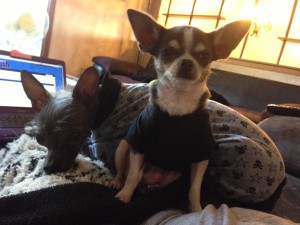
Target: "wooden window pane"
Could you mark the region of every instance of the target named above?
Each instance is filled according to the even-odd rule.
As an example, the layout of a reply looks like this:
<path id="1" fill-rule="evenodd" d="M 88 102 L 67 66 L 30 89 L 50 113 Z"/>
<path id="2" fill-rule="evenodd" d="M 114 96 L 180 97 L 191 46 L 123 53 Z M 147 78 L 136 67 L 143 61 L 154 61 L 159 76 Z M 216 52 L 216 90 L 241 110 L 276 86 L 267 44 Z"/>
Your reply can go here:
<path id="1" fill-rule="evenodd" d="M 299 30 L 300 26 L 300 11 L 299 6 L 298 6 L 295 12 L 295 13 L 292 25 L 289 33 L 289 37 L 286 44 L 279 64 L 282 65 L 287 66 L 296 67 L 300 68 L 300 34 Z"/>
<path id="2" fill-rule="evenodd" d="M 191 25 L 197 27 L 203 31 L 206 32 L 210 32 L 214 30 L 215 30 L 216 20 L 209 20 L 197 19 L 193 19 Z"/>
<path id="3" fill-rule="evenodd" d="M 178 0 L 172 0 L 172 4 L 170 9 L 170 13 L 181 14 L 188 14 L 188 16 L 191 12 L 194 1 L 195 0 L 184 0 L 186 1 Z M 168 0 L 167 2 L 169 2 Z"/>
<path id="4" fill-rule="evenodd" d="M 272 31 L 269 31 L 271 32 L 261 34 L 261 36 L 257 37 L 253 36 L 249 36 L 245 49 L 242 59 L 252 60 L 261 62 L 270 63 L 276 64 L 280 50 L 282 45 L 281 41 L 277 39 L 278 34 L 277 34 Z"/>
<path id="5" fill-rule="evenodd" d="M 252 10 L 254 6 L 255 2 L 255 0 L 242 0 L 244 1 L 236 0 L 225 0 L 225 4 L 224 4 L 222 12 L 222 16 L 227 19 L 225 21 L 221 21 L 220 26 L 232 21 L 237 20 L 243 19 L 244 18 L 251 19 L 252 15 Z"/>
<path id="6" fill-rule="evenodd" d="M 252 15 L 252 10 L 254 6 L 255 2 L 255 0 L 242 0 L 244 1 L 236 0 L 226 0 L 224 6 L 223 5 L 222 16 L 227 20 L 221 20 L 218 27 L 224 26 L 224 25 L 228 23 L 236 20 L 240 20 L 245 18 L 247 19 L 251 19 Z M 230 56 L 230 57 L 235 58 L 240 58 L 241 53 L 245 38 L 239 43 L 239 44 L 232 52 Z M 238 9 L 240 10 L 235 10 Z"/>
<path id="7" fill-rule="evenodd" d="M 290 0 L 280 1 L 270 1 L 269 8 L 269 18 L 271 22 L 272 27 L 270 31 L 266 31 L 263 26 L 259 31 L 258 36 L 251 36 L 253 30 L 250 30 L 250 35 L 248 39 L 246 47 L 242 58 L 244 59 L 276 64 L 277 62 L 282 45 L 282 41 L 279 40 L 278 37 L 284 37 L 286 33 L 287 27 L 290 19 L 290 15 L 293 6 L 294 0 Z"/>
<path id="8" fill-rule="evenodd" d="M 197 4 L 195 5 L 194 14 L 211 15 L 218 15 L 220 6 L 222 2 L 222 0 L 208 0 L 210 1 L 204 0 L 197 0 Z"/>
<path id="9" fill-rule="evenodd" d="M 194 11 L 194 15 L 196 15 L 193 19 L 191 25 L 199 28 L 205 32 L 210 32 L 214 30 L 216 26 L 216 23 L 218 19 L 219 12 L 222 2 L 222 0 L 209 0 L 211 1 L 203 0 L 198 0 L 195 6 Z M 202 17 L 197 17 L 197 15 L 199 15 Z"/>
<path id="10" fill-rule="evenodd" d="M 293 22 L 289 33 L 289 37 L 292 38 L 300 39 L 300 4 L 298 1 L 298 6 L 297 6 L 293 20 Z"/>
<path id="11" fill-rule="evenodd" d="M 190 15 L 191 13 L 194 0 L 188 0 L 184 1 L 178 0 L 173 0 L 170 9 L 169 13 L 172 14 L 183 14 Z M 167 20 L 166 28 L 170 28 L 177 25 L 187 25 L 189 22 L 189 17 L 179 16 L 174 16 L 170 15 Z M 167 16 L 165 15 L 168 11 L 169 4 L 170 0 L 166 0 L 161 2 L 161 4 L 159 16 L 157 22 L 164 26 L 165 26 L 165 23 Z"/>
<path id="12" fill-rule="evenodd" d="M 290 43 L 286 43 L 285 48 L 280 61 L 280 65 L 288 66 L 292 67 L 296 67 L 300 68 L 300 44 Z"/>

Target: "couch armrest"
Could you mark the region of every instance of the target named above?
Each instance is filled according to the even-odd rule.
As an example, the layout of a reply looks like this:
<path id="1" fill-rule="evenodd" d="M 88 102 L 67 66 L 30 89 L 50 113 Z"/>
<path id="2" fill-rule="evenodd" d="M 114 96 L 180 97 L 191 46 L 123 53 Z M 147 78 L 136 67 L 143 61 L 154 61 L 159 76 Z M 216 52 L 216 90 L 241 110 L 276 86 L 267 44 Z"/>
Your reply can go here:
<path id="1" fill-rule="evenodd" d="M 96 56 L 92 58 L 92 61 L 99 66 L 100 66 L 106 70 L 109 70 L 112 74 L 117 75 L 124 75 L 128 76 L 128 74 L 137 71 L 145 71 L 145 68 L 135 63 L 129 62 L 122 60 L 114 58 L 103 56 Z"/>

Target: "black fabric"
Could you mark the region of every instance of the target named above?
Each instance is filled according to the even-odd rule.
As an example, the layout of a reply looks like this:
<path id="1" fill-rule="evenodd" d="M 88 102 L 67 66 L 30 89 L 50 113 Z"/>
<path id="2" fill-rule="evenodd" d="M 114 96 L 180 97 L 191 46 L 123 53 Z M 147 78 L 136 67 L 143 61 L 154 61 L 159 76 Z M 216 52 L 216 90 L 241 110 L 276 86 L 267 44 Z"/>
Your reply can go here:
<path id="1" fill-rule="evenodd" d="M 214 149 L 215 145 L 212 134 L 208 111 L 204 109 L 197 109 L 192 113 L 180 116 L 171 116 L 167 113 L 163 111 L 155 104 L 149 104 L 146 107 L 130 127 L 125 138 L 131 146 L 132 148 L 145 155 L 145 161 L 164 169 L 176 171 L 189 171 L 191 163 L 198 162 L 209 159 L 211 151 Z"/>
<path id="2" fill-rule="evenodd" d="M 163 189 L 151 192 L 145 195 L 135 196 L 132 202 L 128 204 L 123 203 L 114 197 L 116 191 L 101 185 L 92 183 L 79 183 L 69 184 L 42 189 L 37 191 L 0 198 L 0 225 L 22 225 L 26 224 L 35 225 L 95 225 L 109 223 L 128 224 L 132 225 L 140 223 L 155 213 L 160 211 L 185 200 L 187 191 L 188 181 L 183 179 L 179 179 Z"/>
<path id="3" fill-rule="evenodd" d="M 152 73 L 141 71 L 135 71 L 133 72 L 128 74 L 129 77 L 134 80 L 146 83 L 148 83 L 157 78 L 151 74 Z"/>
<path id="4" fill-rule="evenodd" d="M 99 98 L 99 104 L 97 113 L 92 128 L 100 127 L 99 126 L 113 110 L 118 99 L 120 93 L 121 87 L 121 82 L 118 80 L 112 77 L 109 71 L 104 71 L 106 72 L 99 73 L 99 78 L 100 88 L 99 95 L 98 100 Z"/>
<path id="5" fill-rule="evenodd" d="M 220 103 L 228 106 L 229 104 L 228 100 L 222 95 L 221 94 L 216 92 L 217 91 L 211 90 L 210 89 L 211 97 L 210 99 Z"/>
<path id="6" fill-rule="evenodd" d="M 0 198 L 0 225 L 22 225 L 26 224 L 31 225 L 91 225 L 113 223 L 128 225 L 132 225 L 139 224 L 154 214 L 170 207 L 178 207 L 182 209 L 187 209 L 188 205 L 187 196 L 189 188 L 189 176 L 185 177 L 184 176 L 162 189 L 150 192 L 144 195 L 135 195 L 132 201 L 128 204 L 123 203 L 114 197 L 116 191 L 99 184 L 89 183 L 75 183 L 52 187 L 47 188 L 31 192 Z M 284 182 L 267 202 L 252 204 L 245 204 L 223 200 L 217 194 L 212 192 L 207 186 L 203 185 L 201 196 L 201 204 L 203 208 L 208 204 L 213 204 L 218 206 L 224 203 L 231 207 L 237 207 L 235 206 L 257 209 L 265 211 L 271 210 L 279 196 Z"/>

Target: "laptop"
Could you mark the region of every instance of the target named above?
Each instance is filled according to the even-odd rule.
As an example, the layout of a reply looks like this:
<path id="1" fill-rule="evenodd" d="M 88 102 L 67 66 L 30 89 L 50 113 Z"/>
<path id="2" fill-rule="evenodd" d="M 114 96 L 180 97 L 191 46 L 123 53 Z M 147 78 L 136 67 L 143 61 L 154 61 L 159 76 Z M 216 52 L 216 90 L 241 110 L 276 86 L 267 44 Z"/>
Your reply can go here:
<path id="1" fill-rule="evenodd" d="M 22 87 L 20 73 L 21 70 L 26 70 L 32 73 L 44 86 L 46 90 L 53 94 L 57 91 L 65 87 L 66 79 L 66 73 L 64 61 L 54 59 L 31 56 L 27 56 L 23 58 L 16 56 L 12 56 L 10 52 L 0 50 L 0 144 L 4 144 L 18 138 L 24 131 L 24 125 L 32 119 L 36 112 L 32 107 L 31 102 L 26 95 Z"/>

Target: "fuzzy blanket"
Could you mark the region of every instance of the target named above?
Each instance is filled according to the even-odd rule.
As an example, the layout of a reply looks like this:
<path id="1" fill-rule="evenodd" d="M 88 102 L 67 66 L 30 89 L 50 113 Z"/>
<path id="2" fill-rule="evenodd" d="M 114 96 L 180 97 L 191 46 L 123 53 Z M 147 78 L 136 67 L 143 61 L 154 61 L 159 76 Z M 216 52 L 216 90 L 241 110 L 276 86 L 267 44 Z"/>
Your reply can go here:
<path id="1" fill-rule="evenodd" d="M 111 179 L 111 175 L 101 161 L 93 161 L 80 155 L 76 159 L 77 167 L 65 173 L 61 173 L 49 175 L 45 174 L 43 170 L 43 163 L 47 150 L 43 147 L 37 144 L 35 140 L 23 134 L 19 139 L 0 150 L 0 225 L 21 225 L 25 224 L 36 225 L 82 225 L 105 224 L 113 221 L 119 224 L 140 224 L 143 220 L 145 225 L 175 225 L 214 224 L 218 225 L 239 224 L 251 224 L 259 225 L 274 224 L 291 225 L 295 223 L 270 214 L 268 214 L 253 210 L 238 208 L 230 208 L 223 204 L 219 209 L 209 204 L 201 213 L 187 213 L 177 210 L 161 210 L 168 206 L 159 204 L 167 193 L 162 193 L 161 198 L 150 197 L 138 199 L 131 204 L 125 204 L 114 198 L 115 191 L 107 188 L 103 184 Z M 145 221 L 145 217 L 150 219 Z"/>
<path id="2" fill-rule="evenodd" d="M 101 161 L 93 161 L 81 155 L 77 157 L 76 162 L 77 166 L 73 169 L 70 170 L 65 173 L 60 173 L 48 175 L 44 173 L 43 166 L 44 159 L 47 153 L 47 149 L 36 142 L 35 140 L 24 134 L 14 142 L 8 144 L 7 149 L 0 149 L 0 197 L 10 195 L 23 193 L 40 189 L 51 186 L 81 182 L 89 182 L 103 184 L 111 178 L 111 173 L 106 169 Z"/>

